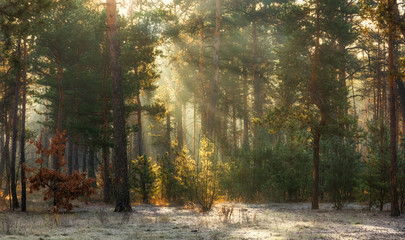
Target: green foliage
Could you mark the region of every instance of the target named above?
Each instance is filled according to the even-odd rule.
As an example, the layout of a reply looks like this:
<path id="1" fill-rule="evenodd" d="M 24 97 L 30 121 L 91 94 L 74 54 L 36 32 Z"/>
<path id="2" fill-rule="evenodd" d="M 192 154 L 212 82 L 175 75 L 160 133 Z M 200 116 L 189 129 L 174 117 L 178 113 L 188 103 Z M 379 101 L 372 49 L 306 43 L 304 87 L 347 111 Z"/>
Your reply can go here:
<path id="1" fill-rule="evenodd" d="M 160 194 L 162 200 L 172 201 L 177 202 L 190 202 L 195 201 L 196 182 L 196 178 L 197 174 L 196 165 L 195 161 L 191 158 L 188 152 L 185 148 L 181 149 L 178 148 L 176 143 L 174 143 L 170 153 L 163 154 L 163 157 L 158 157 L 159 171 L 158 175 L 159 177 L 159 182 L 161 183 Z"/>
<path id="2" fill-rule="evenodd" d="M 207 211 L 211 209 L 215 200 L 217 199 L 219 191 L 219 174 L 222 169 L 216 157 L 214 144 L 206 138 L 202 138 L 201 142 L 201 146 L 199 151 L 200 159 L 200 164 L 198 168 L 197 177 L 197 201 L 200 205 L 203 212 Z"/>
<path id="3" fill-rule="evenodd" d="M 368 128 L 369 130 L 366 141 L 367 150 L 367 154 L 363 161 L 364 168 L 361 175 L 361 179 L 357 197 L 359 200 L 368 201 L 370 208 L 374 207 L 378 207 L 382 210 L 384 203 L 388 202 L 390 190 L 389 185 L 389 169 L 390 153 L 388 128 L 385 122 L 380 120 L 378 121 L 372 121 L 368 122 Z"/>
<path id="4" fill-rule="evenodd" d="M 131 161 L 130 171 L 129 176 L 130 188 L 134 190 L 142 196 L 142 203 L 150 203 L 150 201 L 154 195 L 156 191 L 157 185 L 157 174 L 159 171 L 157 164 L 152 162 L 151 158 L 147 158 L 145 155 L 137 157 L 139 158 Z"/>
<path id="5" fill-rule="evenodd" d="M 321 176 L 324 183 L 324 190 L 334 205 L 334 208 L 338 210 L 344 207 L 347 202 L 354 199 L 354 191 L 357 186 L 358 179 L 360 171 L 359 167 L 361 154 L 356 151 L 356 144 L 351 139 L 335 136 L 327 139 L 322 142 L 322 149 L 321 164 L 323 170 Z"/>
<path id="6" fill-rule="evenodd" d="M 226 171 L 222 178 L 221 185 L 224 190 L 227 194 L 228 198 L 233 199 L 249 200 L 294 201 L 304 200 L 310 196 L 311 190 L 311 161 L 312 153 L 299 145 L 280 143 L 274 146 L 270 145 L 266 146 L 260 150 L 242 150 L 236 155 L 228 159 L 225 169 Z M 254 166 L 252 162 L 258 162 L 261 166 Z"/>

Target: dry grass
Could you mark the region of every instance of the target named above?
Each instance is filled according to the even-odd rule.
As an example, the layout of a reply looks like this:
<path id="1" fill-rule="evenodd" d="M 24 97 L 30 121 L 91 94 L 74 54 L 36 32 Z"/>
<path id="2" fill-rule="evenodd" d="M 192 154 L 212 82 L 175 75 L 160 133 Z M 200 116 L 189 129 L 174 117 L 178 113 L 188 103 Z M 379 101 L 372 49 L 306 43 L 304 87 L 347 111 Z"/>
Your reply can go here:
<path id="1" fill-rule="evenodd" d="M 164 207 L 148 205 L 135 205 L 133 213 L 114 213 L 112 207 L 94 203 L 88 207 L 80 203 L 73 213 L 50 214 L 45 210 L 46 206 L 39 210 L 27 213 L 11 212 L 0 212 L 0 239 L 127 239 L 405 239 L 405 218 L 390 218 L 388 211 L 383 212 L 362 210 L 362 206 L 354 205 L 349 209 L 337 211 L 332 209 L 331 205 L 325 204 L 321 205 L 321 210 L 312 211 L 309 204 L 261 204 L 223 203 L 219 204 L 210 212 L 203 214 L 194 211 L 192 207 L 186 209 L 179 207 Z"/>

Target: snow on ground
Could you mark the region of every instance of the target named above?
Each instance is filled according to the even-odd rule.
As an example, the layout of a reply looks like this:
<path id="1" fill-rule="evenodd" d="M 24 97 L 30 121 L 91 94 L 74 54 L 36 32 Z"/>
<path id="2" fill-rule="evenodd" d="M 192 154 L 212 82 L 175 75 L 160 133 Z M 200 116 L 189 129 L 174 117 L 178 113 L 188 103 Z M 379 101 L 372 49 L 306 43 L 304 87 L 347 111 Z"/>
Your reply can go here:
<path id="1" fill-rule="evenodd" d="M 13 212 L 0 212 L 0 239 L 96 239 L 405 239 L 405 217 L 391 218 L 388 211 L 379 212 L 375 210 L 367 211 L 363 205 L 349 205 L 344 210 L 335 211 L 330 204 L 320 204 L 320 210 L 311 210 L 309 203 L 277 204 L 258 204 L 224 203 L 216 206 L 209 213 L 203 214 L 193 210 L 182 207 L 163 207 L 148 205 L 133 205 L 133 213 L 114 213 L 112 206 L 96 205 L 87 206 L 83 205 L 74 209 L 73 213 L 50 214 L 45 211 L 31 211 L 27 213 Z"/>

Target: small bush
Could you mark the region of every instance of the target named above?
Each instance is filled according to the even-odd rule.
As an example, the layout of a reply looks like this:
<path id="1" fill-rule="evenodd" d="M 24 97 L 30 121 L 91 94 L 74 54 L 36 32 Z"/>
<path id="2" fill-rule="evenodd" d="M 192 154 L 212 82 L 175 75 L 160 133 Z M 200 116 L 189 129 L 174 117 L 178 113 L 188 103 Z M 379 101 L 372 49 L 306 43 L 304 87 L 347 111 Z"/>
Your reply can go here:
<path id="1" fill-rule="evenodd" d="M 42 134 L 39 141 L 31 142 L 37 147 L 37 152 L 35 152 L 41 156 L 34 162 L 39 164 L 39 169 L 35 168 L 28 168 L 25 164 L 23 167 L 26 172 L 30 172 L 34 175 L 28 178 L 29 184 L 30 193 L 44 189 L 44 202 L 52 198 L 54 201 L 53 211 L 58 213 L 62 207 L 68 212 L 72 211 L 73 205 L 69 202 L 76 199 L 82 200 L 81 197 L 86 196 L 84 200 L 87 205 L 87 200 L 90 195 L 95 193 L 95 189 L 91 186 L 95 179 L 86 178 L 87 173 L 80 173 L 76 171 L 71 175 L 65 172 L 62 172 L 62 168 L 66 163 L 64 153 L 65 153 L 66 141 L 65 132 L 61 133 L 57 133 L 51 140 L 51 144 L 48 149 L 42 145 Z M 47 160 L 51 156 L 59 160 L 59 170 L 49 169 L 43 166 L 45 161 L 42 156 L 46 156 Z"/>
<path id="2" fill-rule="evenodd" d="M 156 185 L 158 168 L 156 164 L 151 161 L 151 159 L 144 156 L 140 156 L 136 159 L 131 161 L 130 182 L 130 187 L 137 192 L 141 194 L 143 203 L 149 203 L 156 189 Z"/>

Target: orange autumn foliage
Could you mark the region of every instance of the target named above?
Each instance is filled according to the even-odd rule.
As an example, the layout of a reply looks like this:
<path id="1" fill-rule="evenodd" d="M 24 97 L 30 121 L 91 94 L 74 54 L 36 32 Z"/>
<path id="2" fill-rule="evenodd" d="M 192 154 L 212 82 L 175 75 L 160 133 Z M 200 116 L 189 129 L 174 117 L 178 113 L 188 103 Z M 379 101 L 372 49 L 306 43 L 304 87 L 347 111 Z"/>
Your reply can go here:
<path id="1" fill-rule="evenodd" d="M 23 166 L 25 171 L 33 173 L 33 175 L 27 179 L 30 183 L 30 193 L 44 189 L 44 202 L 52 198 L 54 199 L 54 206 L 52 210 L 55 212 L 59 212 L 62 207 L 68 212 L 72 211 L 73 205 L 69 202 L 76 199 L 83 201 L 82 197 L 85 196 L 84 200 L 87 205 L 87 199 L 90 195 L 95 193 L 95 189 L 91 185 L 94 181 L 94 179 L 86 178 L 87 173 L 79 173 L 78 171 L 74 171 L 71 175 L 63 171 L 62 167 L 66 165 L 65 157 L 66 139 L 66 132 L 60 133 L 59 132 L 51 139 L 51 143 L 49 148 L 44 147 L 42 144 L 42 133 L 39 141 L 31 141 L 31 143 L 35 145 L 37 149 L 36 153 L 40 155 L 35 163 L 39 164 L 39 169 L 35 168 L 29 168 L 25 165 Z M 59 165 L 59 170 L 49 169 L 43 165 L 46 159 L 49 159 L 50 157 L 57 158 Z"/>

